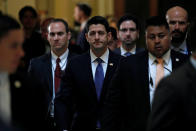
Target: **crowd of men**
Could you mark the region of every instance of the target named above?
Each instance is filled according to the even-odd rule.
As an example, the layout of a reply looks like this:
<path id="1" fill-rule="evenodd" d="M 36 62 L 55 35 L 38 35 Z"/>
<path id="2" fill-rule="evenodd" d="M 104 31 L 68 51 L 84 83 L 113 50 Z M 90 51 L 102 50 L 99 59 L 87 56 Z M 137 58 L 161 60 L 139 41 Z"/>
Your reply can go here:
<path id="1" fill-rule="evenodd" d="M 145 47 L 142 48 L 137 45 L 141 34 L 141 24 L 136 16 L 129 14 L 123 16 L 118 20 L 117 29 L 110 26 L 106 18 L 102 16 L 95 16 L 91 17 L 91 7 L 84 3 L 78 3 L 74 10 L 74 15 L 75 19 L 81 26 L 77 37 L 76 43 L 70 43 L 72 36 L 68 23 L 63 18 L 47 18 L 41 25 L 41 34 L 37 20 L 38 16 L 36 10 L 30 6 L 23 7 L 19 12 L 19 19 L 23 27 L 13 18 L 4 14 L 0 14 L 0 130 L 13 131 L 29 131 L 33 130 L 62 131 L 152 131 L 194 130 L 196 119 L 196 87 L 195 83 L 196 73 L 196 41 L 195 37 L 196 33 L 195 19 L 190 20 L 187 10 L 182 5 L 172 5 L 166 12 L 164 16 L 152 16 L 145 20 Z"/>

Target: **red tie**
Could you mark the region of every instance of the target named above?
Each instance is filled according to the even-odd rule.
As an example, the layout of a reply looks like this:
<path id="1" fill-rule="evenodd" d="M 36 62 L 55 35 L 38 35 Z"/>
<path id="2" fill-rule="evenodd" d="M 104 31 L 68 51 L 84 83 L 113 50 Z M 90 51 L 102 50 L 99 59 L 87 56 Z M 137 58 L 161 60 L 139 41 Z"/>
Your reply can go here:
<path id="1" fill-rule="evenodd" d="M 61 68 L 59 64 L 61 60 L 59 59 L 61 58 L 57 58 L 56 60 L 56 64 L 55 75 L 55 93 L 58 91 L 60 84 L 61 70 Z"/>

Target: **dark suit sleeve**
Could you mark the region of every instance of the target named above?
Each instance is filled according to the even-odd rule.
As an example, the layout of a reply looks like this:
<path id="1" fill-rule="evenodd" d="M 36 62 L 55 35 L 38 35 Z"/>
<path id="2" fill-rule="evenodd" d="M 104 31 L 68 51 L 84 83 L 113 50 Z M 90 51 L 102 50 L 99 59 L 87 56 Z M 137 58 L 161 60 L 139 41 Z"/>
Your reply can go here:
<path id="1" fill-rule="evenodd" d="M 71 60 L 68 64 L 64 73 L 61 80 L 60 90 L 59 91 L 56 95 L 55 102 L 55 118 L 58 128 L 61 130 L 65 129 L 66 130 L 70 130 L 71 126 L 72 119 L 73 115 L 73 100 L 74 94 L 73 96 L 74 84 L 74 80 L 71 67 Z"/>
<path id="2" fill-rule="evenodd" d="M 122 108 L 123 103 L 122 98 L 123 100 L 122 91 L 122 82 L 123 69 L 124 68 L 121 64 L 117 69 L 115 74 L 108 89 L 108 93 L 106 98 L 106 102 L 104 104 L 104 110 L 103 121 L 102 125 L 103 131 L 119 131 L 119 130 L 121 126 L 122 118 L 120 117 L 123 117 L 122 112 L 123 106 Z M 124 60 L 123 58 L 122 61 Z"/>
<path id="3" fill-rule="evenodd" d="M 179 118 L 181 116 L 179 112 L 180 108 L 181 110 L 180 102 L 179 102 L 182 97 L 178 95 L 180 94 L 178 91 L 178 90 L 173 83 L 174 82 L 174 78 L 170 77 L 167 78 L 162 80 L 158 86 L 155 93 L 154 100 L 152 106 L 152 111 L 149 118 L 147 127 L 147 131 L 172 131 L 176 130 L 179 125 L 175 123 Z"/>
<path id="4" fill-rule="evenodd" d="M 44 73 L 39 70 L 41 70 L 39 64 L 36 60 L 32 59 L 30 62 L 30 64 L 28 70 L 28 77 L 31 81 L 31 88 L 30 92 L 32 93 L 28 94 L 29 98 L 30 96 L 32 100 L 30 103 L 33 111 L 32 111 L 34 115 L 31 116 L 37 121 L 39 129 L 47 129 L 47 125 L 46 121 L 47 117 L 46 114 L 48 113 L 47 104 L 45 100 L 45 97 L 46 91 L 45 91 L 43 86 L 40 81 L 40 77 L 43 77 L 37 72 Z"/>

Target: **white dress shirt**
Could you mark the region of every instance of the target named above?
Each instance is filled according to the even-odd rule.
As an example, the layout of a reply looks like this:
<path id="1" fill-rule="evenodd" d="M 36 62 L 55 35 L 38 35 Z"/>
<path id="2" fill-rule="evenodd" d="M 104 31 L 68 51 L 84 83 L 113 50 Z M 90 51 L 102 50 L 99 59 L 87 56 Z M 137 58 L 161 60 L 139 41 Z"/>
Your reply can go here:
<path id="1" fill-rule="evenodd" d="M 102 65 L 104 73 L 104 78 L 106 73 L 108 63 L 109 55 L 109 50 L 107 49 L 105 53 L 100 57 L 103 61 Z M 90 50 L 91 62 L 92 71 L 93 75 L 93 79 L 95 79 L 95 73 L 98 63 L 96 60 L 97 57 L 96 57 L 92 51 L 93 50 Z"/>
<path id="2" fill-rule="evenodd" d="M 154 56 L 150 53 L 149 54 L 149 64 L 148 62 L 149 66 L 149 84 L 150 102 L 152 105 L 152 102 L 155 90 L 155 86 L 156 72 L 156 57 Z M 162 58 L 163 58 L 164 62 L 164 77 L 169 75 L 172 71 L 172 61 L 170 56 L 171 50 L 168 51 L 164 54 Z"/>
<path id="3" fill-rule="evenodd" d="M 54 106 L 55 92 L 55 76 L 54 78 L 55 74 L 56 64 L 56 58 L 57 60 L 58 56 L 55 55 L 54 52 L 51 51 L 51 57 L 52 55 L 51 59 L 52 65 L 52 70 L 53 84 L 53 99 L 51 104 L 52 104 L 50 111 L 51 114 L 49 115 L 54 116 Z M 65 70 L 67 63 L 67 59 L 69 52 L 68 48 L 66 51 L 67 52 L 65 52 L 59 57 L 60 59 L 61 60 L 59 64 L 60 64 L 61 70 Z"/>
<path id="4" fill-rule="evenodd" d="M 0 72 L 0 117 L 5 123 L 9 124 L 11 121 L 11 98 L 10 85 L 8 75 L 8 73 L 4 72 Z"/>
<path id="5" fill-rule="evenodd" d="M 126 55 L 124 55 L 128 52 L 121 46 L 123 45 L 120 46 L 121 54 L 121 55 L 126 57 Z M 135 54 L 136 52 L 136 45 L 129 51 L 131 54 Z"/>
<path id="6" fill-rule="evenodd" d="M 82 22 L 80 27 L 80 31 L 82 31 L 85 27 L 88 20 L 83 22 Z"/>

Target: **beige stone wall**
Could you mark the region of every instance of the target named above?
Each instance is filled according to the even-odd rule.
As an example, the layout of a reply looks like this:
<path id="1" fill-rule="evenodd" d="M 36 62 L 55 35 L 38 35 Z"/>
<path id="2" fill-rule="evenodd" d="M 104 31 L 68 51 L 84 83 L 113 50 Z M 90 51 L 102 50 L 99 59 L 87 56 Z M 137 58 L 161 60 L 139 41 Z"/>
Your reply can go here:
<path id="1" fill-rule="evenodd" d="M 41 20 L 42 20 L 48 17 L 57 17 L 62 18 L 68 21 L 68 22 L 71 27 L 73 26 L 74 18 L 73 19 L 74 8 L 75 4 L 79 2 L 85 2 L 89 4 L 92 8 L 92 16 L 98 15 L 105 16 L 109 15 L 113 15 L 114 11 L 114 0 L 0 0 L 0 10 L 1 10 L 5 13 L 13 16 L 18 19 L 18 12 L 20 9 L 22 7 L 26 5 L 30 5 L 34 7 L 40 15 Z"/>
<path id="2" fill-rule="evenodd" d="M 21 8 L 26 5 L 30 5 L 36 8 L 35 1 L 36 0 L 0 0 L 0 9 L 1 9 L 3 13 L 8 14 L 12 16 L 17 19 L 18 19 L 18 13 Z"/>

